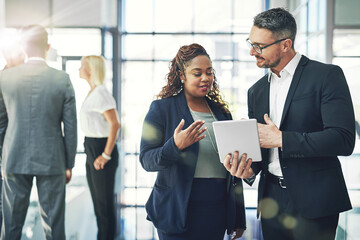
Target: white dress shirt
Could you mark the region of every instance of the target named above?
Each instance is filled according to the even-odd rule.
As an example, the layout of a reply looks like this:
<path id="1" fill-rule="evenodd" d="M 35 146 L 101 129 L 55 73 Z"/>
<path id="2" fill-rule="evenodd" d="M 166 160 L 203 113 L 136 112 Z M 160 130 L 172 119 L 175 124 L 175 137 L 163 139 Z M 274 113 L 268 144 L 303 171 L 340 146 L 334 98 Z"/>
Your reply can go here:
<path id="1" fill-rule="evenodd" d="M 282 116 L 286 98 L 294 75 L 296 69 L 302 56 L 298 53 L 297 53 L 288 64 L 280 72 L 280 78 L 274 73 L 270 70 L 268 80 L 270 83 L 270 98 L 269 100 L 270 116 L 269 116 L 274 123 L 279 129 Z M 278 148 L 270 148 L 270 159 L 268 169 L 271 174 L 278 176 L 283 176 L 279 160 Z"/>
<path id="2" fill-rule="evenodd" d="M 41 61 L 46 62 L 46 60 L 44 58 L 40 57 L 31 57 L 27 59 L 26 62 L 33 60 L 37 61 Z"/>
<path id="3" fill-rule="evenodd" d="M 104 85 L 100 85 L 95 88 L 85 99 L 80 110 L 80 119 L 81 127 L 86 137 L 101 138 L 108 137 L 110 130 L 110 125 L 103 115 L 104 112 L 111 109 L 116 109 L 116 104 L 115 100 L 109 91 L 105 87 Z"/>

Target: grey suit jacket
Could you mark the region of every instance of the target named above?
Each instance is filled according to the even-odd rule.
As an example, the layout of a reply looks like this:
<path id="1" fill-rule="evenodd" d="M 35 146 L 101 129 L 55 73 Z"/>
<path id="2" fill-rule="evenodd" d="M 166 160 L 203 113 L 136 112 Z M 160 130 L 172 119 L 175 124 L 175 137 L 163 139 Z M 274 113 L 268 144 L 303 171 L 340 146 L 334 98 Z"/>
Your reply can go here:
<path id="1" fill-rule="evenodd" d="M 74 166 L 74 162 L 77 145 L 77 124 L 75 98 L 74 90 L 70 80 L 68 74 L 50 67 L 44 62 L 32 60 L 22 65 L 12 68 L 0 72 L 0 146 L 2 146 L 2 171 L 9 173 L 22 174 L 45 175 L 61 174 L 65 173 L 65 169 L 70 169 Z"/>

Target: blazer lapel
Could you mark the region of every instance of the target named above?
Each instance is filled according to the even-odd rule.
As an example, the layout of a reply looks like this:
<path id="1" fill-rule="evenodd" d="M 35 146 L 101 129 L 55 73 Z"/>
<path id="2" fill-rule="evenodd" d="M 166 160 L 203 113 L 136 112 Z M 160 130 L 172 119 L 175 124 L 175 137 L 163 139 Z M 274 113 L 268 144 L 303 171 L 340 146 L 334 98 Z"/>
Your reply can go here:
<path id="1" fill-rule="evenodd" d="M 182 91 L 176 96 L 175 97 L 175 103 L 177 108 L 180 112 L 180 113 L 183 117 L 185 121 L 185 124 L 183 128 L 184 129 L 186 128 L 194 122 L 194 120 L 191 114 L 188 106 L 187 103 L 184 92 Z"/>
<path id="2" fill-rule="evenodd" d="M 301 76 L 305 66 L 309 59 L 307 57 L 303 56 L 302 57 L 296 69 L 290 86 L 286 99 L 285 103 L 279 128 L 280 129 L 285 118 L 289 108 L 295 92 L 299 83 L 300 79 Z"/>
<path id="3" fill-rule="evenodd" d="M 206 97 L 206 100 L 208 104 L 218 121 L 225 120 L 229 120 L 221 110 L 220 108 L 216 106 L 216 104 L 212 102 Z"/>
<path id="4" fill-rule="evenodd" d="M 185 125 L 184 128 L 188 127 L 190 125 L 194 122 L 194 120 L 191 114 L 188 106 L 186 100 L 184 92 L 182 91 L 175 97 L 176 101 L 176 106 L 179 110 L 185 121 Z M 222 113 L 220 108 L 218 107 L 212 102 L 207 98 L 206 99 L 210 107 L 217 119 L 218 120 L 228 120 L 225 115 L 225 114 Z"/>

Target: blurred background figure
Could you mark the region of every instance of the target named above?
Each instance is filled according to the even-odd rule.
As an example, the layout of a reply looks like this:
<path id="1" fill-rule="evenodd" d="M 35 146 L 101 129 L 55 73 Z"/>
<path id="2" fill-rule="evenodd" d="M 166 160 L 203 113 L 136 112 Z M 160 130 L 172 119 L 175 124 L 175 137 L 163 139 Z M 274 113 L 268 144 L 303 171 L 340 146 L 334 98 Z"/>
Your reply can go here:
<path id="1" fill-rule="evenodd" d="M 3 146 L 2 156 L 3 190 L 2 196 L 3 202 L 3 225 L 1 231 L 1 240 L 13 240 L 21 238 L 22 230 L 29 205 L 29 200 L 34 177 L 37 185 L 40 212 L 45 239 L 65 239 L 65 184 L 70 181 L 74 164 L 77 145 L 77 127 L 75 95 L 69 76 L 64 72 L 49 67 L 44 59 L 49 48 L 47 31 L 41 25 L 31 25 L 23 28 L 22 35 L 22 43 L 29 60 L 21 65 L 2 71 L 0 77 L 0 146 Z"/>
<path id="2" fill-rule="evenodd" d="M 21 44 L 16 43 L 14 44 L 10 44 L 7 46 L 3 47 L 2 52 L 3 56 L 6 60 L 6 64 L 3 70 L 25 63 L 24 62 L 26 54 L 23 51 L 20 45 Z M 2 222 L 2 199 L 0 196 L 0 228 L 1 230 Z M 1 197 L 2 187 L 2 181 L 1 164 L 0 165 L 0 195 Z M 1 163 L 2 147 L 0 144 L 0 163 Z"/>
<path id="3" fill-rule="evenodd" d="M 3 47 L 2 52 L 4 59 L 5 57 L 6 63 L 4 70 L 5 69 L 10 68 L 24 63 L 26 56 L 26 55 L 22 48 L 20 44 L 16 43 L 12 44 L 10 44 L 6 46 Z"/>
<path id="4" fill-rule="evenodd" d="M 86 80 L 90 86 L 90 90 L 81 107 L 80 114 L 81 127 L 85 134 L 85 139 L 84 144 L 86 156 L 86 175 L 92 198 L 97 221 L 98 231 L 97 239 L 102 240 L 113 240 L 115 236 L 115 231 L 116 223 L 114 201 L 114 186 L 115 174 L 118 164 L 118 151 L 115 144 L 119 132 L 120 126 L 115 100 L 103 84 L 105 79 L 105 62 L 102 56 L 84 56 L 81 61 L 81 66 L 79 70 L 80 77 Z"/>

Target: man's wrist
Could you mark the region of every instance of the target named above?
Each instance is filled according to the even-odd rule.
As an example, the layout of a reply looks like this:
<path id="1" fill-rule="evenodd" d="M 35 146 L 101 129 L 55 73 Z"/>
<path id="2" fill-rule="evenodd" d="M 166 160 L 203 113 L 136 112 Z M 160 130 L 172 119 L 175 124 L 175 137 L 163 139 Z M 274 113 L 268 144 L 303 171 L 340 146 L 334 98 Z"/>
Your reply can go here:
<path id="1" fill-rule="evenodd" d="M 279 136 L 279 146 L 282 150 L 282 131 L 280 131 Z"/>

